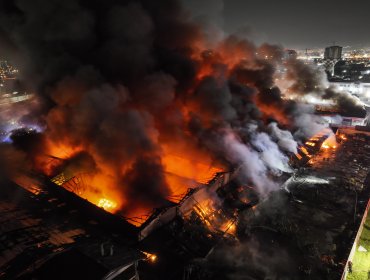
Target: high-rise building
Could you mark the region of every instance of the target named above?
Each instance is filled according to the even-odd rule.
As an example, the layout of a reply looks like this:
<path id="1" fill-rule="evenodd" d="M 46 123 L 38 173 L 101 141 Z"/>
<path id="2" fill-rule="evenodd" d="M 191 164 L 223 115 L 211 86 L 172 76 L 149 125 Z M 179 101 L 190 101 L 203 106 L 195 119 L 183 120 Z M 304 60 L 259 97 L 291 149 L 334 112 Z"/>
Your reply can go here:
<path id="1" fill-rule="evenodd" d="M 325 48 L 324 59 L 329 60 L 340 60 L 342 57 L 342 47 L 338 46 L 330 46 Z"/>

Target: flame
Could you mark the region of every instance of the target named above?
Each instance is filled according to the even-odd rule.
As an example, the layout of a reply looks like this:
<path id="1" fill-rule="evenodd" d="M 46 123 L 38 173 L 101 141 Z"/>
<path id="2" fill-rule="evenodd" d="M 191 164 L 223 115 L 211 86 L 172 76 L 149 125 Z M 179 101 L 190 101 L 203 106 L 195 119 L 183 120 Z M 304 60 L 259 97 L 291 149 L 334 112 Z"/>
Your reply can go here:
<path id="1" fill-rule="evenodd" d="M 157 260 L 157 256 L 153 254 L 151 254 L 151 256 L 149 258 L 151 262 L 155 262 Z"/>
<path id="2" fill-rule="evenodd" d="M 157 261 L 157 255 L 153 254 L 154 253 L 142 252 L 146 257 L 146 261 L 147 260 L 154 263 L 155 262 Z"/>
<path id="3" fill-rule="evenodd" d="M 236 232 L 236 228 L 235 221 L 231 220 L 227 221 L 221 228 L 225 233 L 231 234 L 235 234 Z"/>
<path id="4" fill-rule="evenodd" d="M 106 199 L 107 198 L 102 198 L 98 200 L 97 206 L 98 206 L 104 209 L 105 210 L 109 211 L 117 207 L 117 203 L 114 202 L 114 201 Z"/>
<path id="5" fill-rule="evenodd" d="M 148 153 L 149 159 L 154 153 L 164 171 L 164 178 L 160 184 L 165 189 L 163 198 L 176 202 L 187 192 L 188 188 L 204 184 L 214 178 L 215 174 L 224 170 L 224 166 L 216 162 L 211 152 L 193 139 L 194 135 L 188 131 L 190 122 L 194 120 L 194 112 L 200 120 L 205 129 L 217 123 L 218 113 L 208 112 L 199 100 L 178 98 L 159 114 L 139 114 L 146 113 L 145 106 L 131 102 L 121 101 L 119 106 L 111 109 L 120 113 L 128 107 L 133 109 L 143 118 L 144 133 L 147 138 L 145 142 L 150 142 L 148 150 L 141 150 L 141 145 L 133 151 L 126 151 L 133 154 L 117 157 L 122 160 L 118 162 L 110 160 L 123 150 L 129 150 L 125 145 L 125 139 L 119 135 L 119 141 L 111 141 L 117 145 L 104 154 L 99 152 L 100 146 L 95 145 L 94 140 L 90 139 L 91 132 L 87 129 L 78 129 L 78 133 L 71 130 L 77 121 L 81 124 L 91 121 L 79 110 L 84 107 L 76 106 L 85 100 L 86 88 L 74 82 L 70 81 L 57 87 L 52 96 L 57 106 L 50 111 L 47 116 L 47 128 L 45 132 L 47 144 L 46 150 L 48 154 L 63 159 L 68 159 L 83 151 L 92 156 L 97 168 L 90 182 L 86 183 L 83 190 L 79 190 L 74 193 L 110 212 L 119 212 L 128 217 L 135 217 L 148 214 L 156 206 L 157 200 L 149 203 L 144 199 L 136 201 L 125 182 L 125 175 L 132 167 L 137 155 Z M 271 57 L 268 49 L 261 48 L 257 51 L 254 46 L 247 41 L 231 38 L 216 47 L 213 51 L 204 52 L 205 46 L 201 40 L 195 42 L 191 55 L 197 68 L 196 78 L 191 86 L 196 87 L 205 77 L 211 75 L 217 78 L 234 74 L 236 66 L 244 65 L 249 69 L 256 69 L 263 66 L 256 62 L 256 58 Z M 274 104 L 267 105 L 256 96 L 256 102 L 266 119 L 272 116 L 281 123 L 288 124 L 289 120 L 284 112 Z M 41 168 L 46 175 L 55 176 L 63 163 L 50 163 L 41 160 L 37 165 Z M 179 137 L 167 135 L 167 130 L 162 132 L 162 118 L 167 117 L 173 121 L 173 125 L 181 132 Z M 213 210 L 211 205 L 202 202 L 201 208 L 197 210 L 206 221 Z M 254 79 L 245 75 L 243 83 L 247 84 L 257 89 Z M 115 128 L 108 125 L 99 128 L 110 132 Z M 105 145 L 110 145 L 111 134 L 107 132 L 108 137 Z M 194 94 L 193 89 L 188 89 L 189 95 Z M 94 110 L 96 104 L 91 104 L 90 110 Z M 79 116 L 74 119 L 70 116 Z M 226 66 L 220 68 L 220 64 Z"/>
<path id="6" fill-rule="evenodd" d="M 331 149 L 329 148 L 336 149 L 337 147 L 337 142 L 334 135 L 330 135 L 324 142 L 321 147 L 321 148 L 326 149 Z"/>
<path id="7" fill-rule="evenodd" d="M 216 167 L 212 160 L 207 154 L 188 147 L 183 148 L 173 145 L 163 145 L 163 152 L 161 160 L 165 171 L 165 179 L 169 187 L 169 191 L 167 199 L 174 202 L 178 202 L 187 192 L 190 187 L 195 187 L 200 184 L 204 184 L 211 180 L 217 173 L 224 170 L 220 167 Z M 63 172 L 53 178 L 53 182 L 73 192 L 83 198 L 109 212 L 116 213 L 125 207 L 125 217 L 137 217 L 148 216 L 152 211 L 152 207 L 144 205 L 135 205 L 135 209 L 127 208 L 127 199 L 121 190 L 124 186 L 118 186 L 114 171 L 111 166 L 102 161 L 98 159 L 99 171 L 91 174 L 89 180 L 85 178 L 79 181 L 79 178 L 73 179 L 75 184 L 84 183 L 83 187 L 76 187 L 76 190 L 70 188 L 71 181 L 63 181 L 64 176 Z M 75 155 L 81 151 L 82 147 L 71 147 L 65 144 L 57 145 L 49 144 L 48 151 L 51 155 L 58 157 L 67 158 Z M 50 176 L 58 167 L 58 165 L 62 165 L 64 161 L 59 161 L 51 163 L 44 161 L 42 166 L 45 174 Z M 121 167 L 121 172 L 125 173 L 132 163 L 127 162 L 127 164 Z M 137 226 L 141 223 L 134 222 Z M 63 179 L 55 181 L 59 177 Z"/>
<path id="8" fill-rule="evenodd" d="M 309 156 L 309 154 L 306 148 L 302 146 L 301 145 L 300 150 L 307 156 Z"/>
<path id="9" fill-rule="evenodd" d="M 317 145 L 316 144 L 310 141 L 307 141 L 305 144 L 313 147 Z"/>
<path id="10" fill-rule="evenodd" d="M 321 147 L 324 149 L 329 149 L 330 147 L 328 144 L 324 143 L 323 143 Z"/>
<path id="11" fill-rule="evenodd" d="M 170 196 L 178 196 L 187 192 L 189 187 L 194 187 L 195 182 L 205 184 L 213 178 L 219 172 L 223 171 L 223 169 L 218 167 L 212 166 L 212 162 L 206 158 L 203 159 L 205 162 L 195 160 L 191 157 L 187 156 L 182 156 L 170 154 L 166 154 L 162 159 L 166 174 L 166 179 L 169 185 L 171 193 Z"/>

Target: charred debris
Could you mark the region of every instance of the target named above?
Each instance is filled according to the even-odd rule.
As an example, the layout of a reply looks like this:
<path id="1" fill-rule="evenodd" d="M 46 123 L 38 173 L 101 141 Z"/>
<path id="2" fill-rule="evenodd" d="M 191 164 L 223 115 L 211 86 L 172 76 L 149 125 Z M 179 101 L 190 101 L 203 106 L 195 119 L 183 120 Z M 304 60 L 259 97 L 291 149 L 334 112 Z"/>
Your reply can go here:
<path id="1" fill-rule="evenodd" d="M 338 279 L 342 271 L 365 206 L 370 187 L 369 173 L 370 147 L 370 137 L 365 133 L 352 133 L 337 131 L 338 148 L 312 150 L 308 147 L 310 161 L 295 162 L 297 167 L 294 175 L 280 174 L 281 189 L 264 198 L 259 198 L 251 186 L 239 184 L 237 171 L 220 173 L 206 185 L 191 190 L 177 203 L 157 210 L 139 227 L 135 227 L 118 215 L 111 214 L 52 182 L 47 178 L 34 174 L 25 174 L 14 182 L 4 182 L 7 191 L 1 197 L 2 226 L 1 231 L 1 279 L 50 279 L 57 272 L 63 277 L 73 277 L 91 275 L 89 279 L 101 279 L 121 268 L 118 278 L 105 279 L 129 279 L 137 274 L 142 279 L 231 279 L 239 275 L 253 279 L 266 279 L 263 277 L 289 277 L 286 279 Z M 321 146 L 325 142 L 326 135 L 314 140 Z M 265 266 L 255 262 L 267 254 Z M 65 267 L 71 262 L 79 262 L 78 266 Z M 244 248 L 243 256 L 238 255 L 239 248 Z M 279 258 L 280 254 L 287 257 L 283 260 Z"/>

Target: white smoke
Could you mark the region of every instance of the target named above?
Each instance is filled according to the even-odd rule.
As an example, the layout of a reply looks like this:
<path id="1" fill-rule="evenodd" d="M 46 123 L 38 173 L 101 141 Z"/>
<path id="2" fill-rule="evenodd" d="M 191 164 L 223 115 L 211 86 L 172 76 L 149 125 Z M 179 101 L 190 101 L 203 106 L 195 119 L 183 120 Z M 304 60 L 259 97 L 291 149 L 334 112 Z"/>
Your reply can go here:
<path id="1" fill-rule="evenodd" d="M 244 176 L 252 182 L 256 188 L 260 195 L 265 196 L 270 192 L 277 189 L 278 187 L 277 183 L 271 180 L 268 175 L 268 169 L 265 162 L 259 153 L 250 147 L 241 142 L 234 133 L 230 132 L 224 136 L 223 140 L 225 149 L 228 151 L 229 160 L 235 164 L 240 165 L 240 175 Z"/>
<path id="2" fill-rule="evenodd" d="M 293 153 L 297 153 L 297 148 L 298 144 L 297 143 L 294 139 L 292 133 L 289 131 L 283 130 L 279 128 L 277 122 L 273 122 L 268 125 L 268 129 L 271 136 L 272 136 L 273 140 L 276 140 L 278 145 L 282 150 Z"/>
<path id="3" fill-rule="evenodd" d="M 326 121 L 321 117 L 317 115 L 314 115 L 314 110 L 313 106 L 305 104 L 299 104 L 299 113 L 294 119 L 294 124 L 298 129 L 294 134 L 295 139 L 303 138 L 305 139 L 310 138 L 314 135 L 327 128 Z"/>
<path id="4" fill-rule="evenodd" d="M 253 135 L 251 142 L 254 147 L 260 152 L 260 157 L 267 165 L 270 169 L 276 173 L 278 173 L 281 171 L 288 172 L 292 171 L 289 165 L 289 161 L 288 157 L 283 154 L 279 149 L 278 145 L 270 139 L 269 135 L 265 133 L 257 133 Z"/>

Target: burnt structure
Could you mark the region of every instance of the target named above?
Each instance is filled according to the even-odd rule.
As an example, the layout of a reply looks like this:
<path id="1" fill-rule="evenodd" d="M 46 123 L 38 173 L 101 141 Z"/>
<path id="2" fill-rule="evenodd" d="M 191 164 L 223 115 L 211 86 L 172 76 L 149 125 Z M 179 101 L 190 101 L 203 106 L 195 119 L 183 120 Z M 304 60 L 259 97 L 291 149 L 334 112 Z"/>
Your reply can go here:
<path id="1" fill-rule="evenodd" d="M 155 210 L 152 215 L 139 229 L 118 215 L 111 214 L 83 199 L 76 194 L 78 184 L 72 185 L 70 189 L 59 186 L 54 177 L 52 182 L 46 177 L 30 173 L 20 175 L 13 181 L 5 181 L 0 202 L 0 208 L 3 225 L 1 229 L 1 242 L 2 250 L 0 267 L 2 271 L 0 279 L 51 279 L 78 279 L 82 278 L 95 279 L 131 279 L 139 274 L 141 279 L 178 279 L 184 274 L 184 267 L 196 258 L 204 258 L 217 243 L 234 239 L 238 211 L 252 207 L 258 200 L 252 189 L 247 187 L 243 190 L 231 177 L 233 173 L 220 173 L 208 184 L 196 189 L 190 189 L 185 197 L 176 205 Z M 248 193 L 251 200 L 237 200 L 241 191 Z M 66 181 L 81 179 L 81 174 Z M 214 202 L 216 195 L 219 201 Z"/>
<path id="2" fill-rule="evenodd" d="M 370 180 L 368 163 L 370 159 L 370 136 L 365 132 L 360 132 L 353 129 L 346 131 L 342 130 L 336 135 L 339 143 L 337 149 L 325 149 L 313 156 L 314 162 L 298 169 L 294 175 L 282 186 L 282 190 L 274 193 L 264 201 L 259 203 L 253 211 L 246 211 L 240 215 L 237 232 L 238 244 L 222 244 L 208 256 L 206 261 L 194 263 L 190 279 L 267 279 L 340 279 L 348 256 L 370 192 Z"/>
<path id="3" fill-rule="evenodd" d="M 28 175 L 18 179 L 19 184 L 28 184 L 28 191 L 12 181 L 3 181 L 0 202 L 1 219 L 0 260 L 0 279 L 77 279 L 85 278 L 98 280 L 124 262 L 128 262 L 140 258 L 143 254 L 132 246 L 134 244 L 137 230 L 130 224 L 121 218 L 110 214 L 90 203 L 42 178 L 32 175 Z"/>
<path id="4" fill-rule="evenodd" d="M 305 146 L 311 162 L 301 161 L 293 177 L 280 176 L 282 188 L 260 201 L 251 186 L 239 184 L 236 175 L 238 171 L 220 173 L 207 184 L 188 191 L 178 204 L 158 209 L 138 228 L 125 221 L 122 217 L 109 213 L 39 175 L 28 174 L 17 177 L 16 182 L 6 181 L 0 199 L 2 224 L 1 231 L 1 279 L 51 279 L 76 279 L 80 278 L 97 279 L 133 279 L 139 275 L 141 279 L 232 279 L 236 274 L 245 277 L 279 276 L 291 279 L 336 279 L 341 274 L 358 224 L 370 189 L 369 182 L 370 138 L 366 132 L 339 130 L 337 134 L 338 148 L 324 150 L 320 149 L 329 135 L 318 135 L 306 142 Z M 255 260 L 264 256 L 269 271 L 264 270 Z M 287 254 L 285 261 L 271 259 L 275 254 L 278 259 L 279 254 Z M 240 262 L 230 262 L 229 258 L 237 260 L 241 257 Z M 243 250 L 243 256 L 238 256 L 238 250 Z"/>

